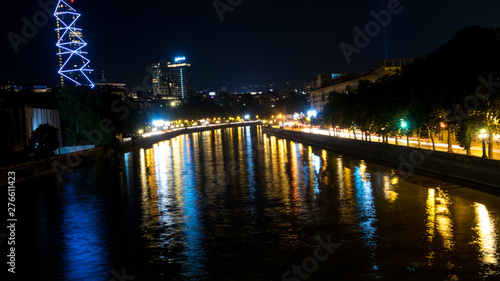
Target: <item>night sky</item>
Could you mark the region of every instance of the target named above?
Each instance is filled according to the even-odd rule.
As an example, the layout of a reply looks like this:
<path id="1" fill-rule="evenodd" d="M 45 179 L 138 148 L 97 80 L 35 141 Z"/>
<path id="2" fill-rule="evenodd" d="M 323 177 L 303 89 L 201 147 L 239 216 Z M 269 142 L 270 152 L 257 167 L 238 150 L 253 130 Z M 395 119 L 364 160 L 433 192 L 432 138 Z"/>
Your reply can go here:
<path id="1" fill-rule="evenodd" d="M 129 89 L 143 85 L 143 78 L 149 75 L 144 68 L 157 60 L 180 56 L 188 56 L 193 66 L 193 90 L 216 89 L 227 85 L 232 91 L 249 84 L 265 84 L 290 82 L 290 87 L 303 86 L 303 82 L 315 80 L 316 74 L 323 72 L 361 71 L 370 68 L 378 61 L 388 58 L 422 57 L 450 39 L 456 31 L 468 26 L 477 25 L 485 27 L 500 26 L 500 0 L 467 1 L 463 0 L 401 0 L 402 11 L 394 16 L 386 29 L 381 31 L 360 53 L 352 55 L 350 65 L 346 60 L 339 46 L 343 41 L 354 46 L 355 26 L 362 28 L 373 19 L 369 11 L 387 9 L 387 0 L 362 0 L 340 1 L 310 0 L 306 1 L 244 0 L 230 12 L 225 12 L 222 22 L 213 5 L 214 0 L 184 0 L 180 1 L 164 0 L 126 1 L 68 0 L 69 4 L 83 15 L 76 25 L 83 30 L 94 74 L 93 81 L 100 80 L 100 74 L 103 69 L 108 80 L 127 83 Z M 13 80 L 30 84 L 54 85 L 58 83 L 56 47 L 55 18 L 51 17 L 26 44 L 19 45 L 19 53 L 15 53 L 7 35 L 11 32 L 22 36 L 23 16 L 31 21 L 35 13 L 42 10 L 36 1 L 9 1 L 3 1 L 0 23 L 2 37 L 0 81 Z M 229 0 L 220 0 L 222 4 Z"/>

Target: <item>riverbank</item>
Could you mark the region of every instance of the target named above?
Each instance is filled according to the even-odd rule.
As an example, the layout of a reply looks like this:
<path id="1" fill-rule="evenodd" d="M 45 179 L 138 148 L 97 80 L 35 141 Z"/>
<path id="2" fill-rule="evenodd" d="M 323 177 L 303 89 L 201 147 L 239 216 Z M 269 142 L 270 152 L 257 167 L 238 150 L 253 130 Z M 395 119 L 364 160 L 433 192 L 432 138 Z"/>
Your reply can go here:
<path id="1" fill-rule="evenodd" d="M 151 146 L 156 143 L 168 140 L 176 137 L 180 135 L 206 131 L 215 130 L 233 127 L 248 126 L 256 126 L 262 124 L 259 122 L 246 122 L 242 123 L 235 123 L 198 127 L 192 127 L 164 133 L 146 138 L 142 138 L 120 144 L 120 146 L 116 151 L 111 149 L 105 149 L 101 147 L 62 155 L 58 155 L 50 158 L 27 162 L 0 168 L 0 186 L 6 186 L 9 172 L 15 172 L 17 182 L 46 175 L 54 174 L 61 179 L 65 172 L 69 172 L 76 168 L 95 162 L 95 161 L 121 153 L 126 152 L 145 147 Z"/>
<path id="2" fill-rule="evenodd" d="M 291 140 L 355 156 L 367 157 L 371 159 L 390 163 L 397 166 L 401 176 L 406 177 L 418 170 L 469 181 L 490 186 L 500 189 L 500 161 L 493 159 L 484 159 L 479 157 L 454 154 L 445 152 L 428 150 L 411 147 L 395 146 L 395 145 L 342 138 L 273 128 L 264 127 L 263 132 L 274 136 Z"/>

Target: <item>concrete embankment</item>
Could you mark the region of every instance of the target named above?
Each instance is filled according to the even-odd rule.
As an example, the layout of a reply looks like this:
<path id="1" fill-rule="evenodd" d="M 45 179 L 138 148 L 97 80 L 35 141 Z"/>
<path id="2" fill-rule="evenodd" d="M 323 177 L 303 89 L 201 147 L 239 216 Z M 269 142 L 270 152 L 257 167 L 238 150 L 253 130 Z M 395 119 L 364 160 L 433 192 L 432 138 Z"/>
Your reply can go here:
<path id="1" fill-rule="evenodd" d="M 485 159 L 477 157 L 415 148 L 374 142 L 341 138 L 273 128 L 263 128 L 263 132 L 274 136 L 328 149 L 351 155 L 365 157 L 383 162 L 387 162 L 397 166 L 401 176 L 407 176 L 418 170 L 429 172 L 445 176 L 451 177 L 500 188 L 500 161 L 492 159 Z"/>
<path id="2" fill-rule="evenodd" d="M 60 179 L 64 173 L 69 172 L 76 168 L 92 163 L 100 159 L 120 153 L 151 146 L 156 143 L 171 139 L 180 135 L 205 131 L 222 129 L 231 127 L 250 126 L 260 125 L 260 122 L 247 122 L 245 123 L 237 123 L 225 124 L 203 127 L 197 127 L 178 130 L 159 135 L 154 136 L 147 138 L 143 138 L 121 144 L 121 147 L 116 151 L 100 147 L 93 149 L 62 155 L 55 156 L 51 158 L 33 161 L 6 167 L 0 167 L 0 186 L 7 186 L 8 172 L 15 172 L 16 178 L 16 182 L 54 173 Z"/>

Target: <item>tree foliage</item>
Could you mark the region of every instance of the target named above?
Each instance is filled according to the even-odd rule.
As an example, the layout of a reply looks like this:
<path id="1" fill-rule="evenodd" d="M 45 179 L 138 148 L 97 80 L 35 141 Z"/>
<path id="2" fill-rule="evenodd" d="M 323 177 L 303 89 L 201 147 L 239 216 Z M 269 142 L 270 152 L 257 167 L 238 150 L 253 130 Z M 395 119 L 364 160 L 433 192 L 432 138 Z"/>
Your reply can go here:
<path id="1" fill-rule="evenodd" d="M 63 131 L 63 140 L 66 145 L 77 145 L 79 142 L 84 141 L 92 143 L 88 138 L 89 133 L 98 128 L 101 120 L 101 115 L 98 113 L 101 106 L 100 101 L 96 93 L 85 87 L 66 86 L 61 89 L 58 95 L 58 101 L 60 107 Z M 100 143 L 96 145 L 103 145 Z"/>
<path id="2" fill-rule="evenodd" d="M 453 38 L 423 59 L 416 60 L 413 64 L 403 67 L 402 71 L 394 75 L 386 76 L 375 82 L 361 81 L 356 91 L 345 94 L 332 93 L 327 107 L 324 112 L 325 118 L 330 125 L 384 135 L 416 135 L 420 137 L 428 137 L 442 129 L 440 124 L 454 129 L 457 140 L 465 149 L 469 149 L 471 141 L 478 133 L 480 127 L 488 130 L 491 134 L 499 132 L 500 100 L 499 96 L 500 60 L 500 28 L 491 28 L 469 27 L 457 32 Z M 408 126 L 403 129 L 401 125 L 403 119 Z"/>
<path id="3" fill-rule="evenodd" d="M 33 152 L 39 157 L 47 157 L 52 156 L 54 151 L 58 148 L 60 144 L 59 137 L 59 133 L 58 129 L 48 124 L 41 124 L 36 130 L 32 132 L 31 138 L 29 140 L 29 149 Z"/>

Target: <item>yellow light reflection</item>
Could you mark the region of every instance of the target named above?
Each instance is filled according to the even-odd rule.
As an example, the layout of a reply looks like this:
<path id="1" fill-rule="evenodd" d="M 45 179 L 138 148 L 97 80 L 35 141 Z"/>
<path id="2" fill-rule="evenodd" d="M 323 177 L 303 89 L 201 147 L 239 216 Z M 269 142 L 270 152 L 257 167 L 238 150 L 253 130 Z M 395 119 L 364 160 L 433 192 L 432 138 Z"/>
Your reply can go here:
<path id="1" fill-rule="evenodd" d="M 498 241 L 495 227 L 494 222 L 491 218 L 489 213 L 484 204 L 476 203 L 474 205 L 475 213 L 476 217 L 475 218 L 476 226 L 474 229 L 477 233 L 477 240 L 473 242 L 478 245 L 481 253 L 481 262 L 485 265 L 498 265 L 498 254 L 497 245 Z"/>
<path id="2" fill-rule="evenodd" d="M 426 204 L 427 220 L 426 226 L 427 228 L 427 239 L 429 243 L 428 266 L 433 264 L 435 254 L 433 241 L 436 241 L 436 234 L 441 235 L 444 251 L 452 251 L 454 248 L 454 232 L 453 230 L 454 226 L 452 218 L 451 219 L 450 208 L 452 202 L 447 193 L 440 189 L 428 189 L 428 196 Z"/>
<path id="3" fill-rule="evenodd" d="M 435 189 L 429 189 L 428 191 L 428 195 L 426 203 L 427 221 L 426 225 L 427 231 L 427 239 L 429 243 L 432 243 L 435 233 Z M 429 252 L 427 256 L 428 261 L 428 265 L 431 266 L 433 263 L 435 254 L 433 250 L 432 245 L 430 245 L 429 248 Z"/>
<path id="4" fill-rule="evenodd" d="M 383 177 L 383 190 L 385 199 L 391 203 L 393 203 L 397 200 L 398 196 L 398 193 L 394 191 L 394 185 L 398 184 L 399 180 L 399 178 L 393 174 L 393 178 L 391 180 L 391 176 L 388 174 L 384 174 Z"/>
<path id="5" fill-rule="evenodd" d="M 337 176 L 338 182 L 339 202 L 338 206 L 339 210 L 339 222 L 344 223 L 354 224 L 356 219 L 355 210 L 355 206 L 354 202 L 353 193 L 352 170 L 348 168 L 343 166 L 343 158 L 339 157 L 337 160 Z"/>
<path id="6" fill-rule="evenodd" d="M 322 150 L 322 155 L 321 157 L 323 161 L 323 164 L 321 170 L 322 179 L 325 185 L 328 186 L 329 186 L 329 180 L 328 173 L 326 173 L 328 164 L 327 165 L 328 157 L 328 153 L 326 150 Z"/>
<path id="7" fill-rule="evenodd" d="M 183 165 L 184 167 L 183 159 L 180 152 L 183 151 L 182 142 L 185 137 L 186 136 L 182 135 L 171 140 L 171 145 L 173 153 L 172 154 L 172 163 L 174 174 L 174 195 L 176 202 L 177 206 L 182 209 L 184 208 L 183 193 Z"/>
<path id="8" fill-rule="evenodd" d="M 451 201 L 448 194 L 442 190 L 438 189 L 436 200 L 437 204 L 436 205 L 436 226 L 440 235 L 442 236 L 443 241 L 443 245 L 447 250 L 451 250 L 454 244 L 453 239 L 453 223 L 450 216 L 449 208 L 452 202 Z"/>

